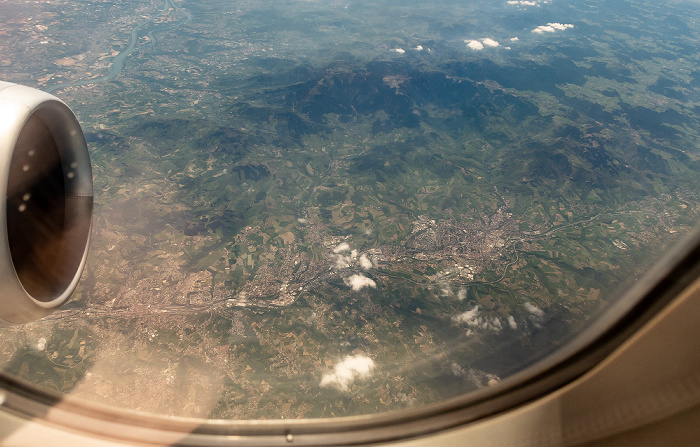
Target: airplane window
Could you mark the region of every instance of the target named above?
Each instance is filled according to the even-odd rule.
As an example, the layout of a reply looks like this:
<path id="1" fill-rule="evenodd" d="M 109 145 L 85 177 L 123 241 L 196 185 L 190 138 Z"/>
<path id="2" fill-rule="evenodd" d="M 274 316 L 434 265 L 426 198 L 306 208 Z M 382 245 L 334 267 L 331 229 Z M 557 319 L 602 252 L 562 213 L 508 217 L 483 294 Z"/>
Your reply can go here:
<path id="1" fill-rule="evenodd" d="M 341 417 L 416 408 L 492 387 L 568 345 L 636 283 L 670 247 L 697 225 L 700 208 L 700 35 L 698 2 L 675 0 L 364 1 L 123 0 L 0 1 L 0 79 L 49 91 L 70 105 L 85 131 L 94 173 L 94 222 L 88 262 L 75 294 L 61 309 L 36 322 L 0 329 L 0 369 L 42 389 L 138 412 L 209 419 L 284 419 Z"/>

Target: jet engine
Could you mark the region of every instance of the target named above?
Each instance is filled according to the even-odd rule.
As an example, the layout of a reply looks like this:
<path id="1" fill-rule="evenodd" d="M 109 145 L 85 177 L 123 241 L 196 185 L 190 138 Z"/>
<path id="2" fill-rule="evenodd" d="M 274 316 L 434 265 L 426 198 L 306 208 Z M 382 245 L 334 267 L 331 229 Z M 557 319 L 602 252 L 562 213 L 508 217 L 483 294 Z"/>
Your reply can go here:
<path id="1" fill-rule="evenodd" d="M 93 195 L 91 167 L 85 138 L 76 117 L 67 105 L 52 95 L 32 88 L 5 82 L 0 82 L 0 216 L 0 325 L 21 324 L 44 317 L 64 303 L 75 289 L 86 261 L 92 223 Z"/>

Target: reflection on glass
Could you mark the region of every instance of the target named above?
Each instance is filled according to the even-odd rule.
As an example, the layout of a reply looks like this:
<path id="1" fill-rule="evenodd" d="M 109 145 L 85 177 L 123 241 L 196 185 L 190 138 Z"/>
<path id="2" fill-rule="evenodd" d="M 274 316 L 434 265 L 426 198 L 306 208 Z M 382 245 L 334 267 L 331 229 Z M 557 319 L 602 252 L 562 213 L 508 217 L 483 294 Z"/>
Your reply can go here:
<path id="1" fill-rule="evenodd" d="M 74 109 L 85 129 L 95 172 L 95 218 L 92 250 L 86 272 L 72 301 L 46 320 L 3 331 L 0 347 L 4 370 L 52 390 L 141 411 L 208 418 L 288 418 L 343 416 L 416 407 L 493 385 L 569 342 L 643 273 L 663 250 L 697 222 L 700 158 L 697 142 L 699 125 L 698 8 L 691 3 L 615 2 L 602 0 L 470 2 L 328 2 L 128 1 L 122 4 L 25 3 L 10 0 L 0 5 L 3 77 L 54 91 Z"/>
<path id="2" fill-rule="evenodd" d="M 12 257 L 16 272 L 26 291 L 38 300 L 45 302 L 53 300 L 67 288 L 68 284 L 75 276 L 76 268 L 65 260 L 65 248 L 60 245 L 66 230 L 64 226 L 66 204 L 63 166 L 53 136 L 42 120 L 33 114 L 20 134 L 9 168 L 6 208 L 8 237 Z M 69 268 L 71 272 L 63 272 L 64 268 Z"/>

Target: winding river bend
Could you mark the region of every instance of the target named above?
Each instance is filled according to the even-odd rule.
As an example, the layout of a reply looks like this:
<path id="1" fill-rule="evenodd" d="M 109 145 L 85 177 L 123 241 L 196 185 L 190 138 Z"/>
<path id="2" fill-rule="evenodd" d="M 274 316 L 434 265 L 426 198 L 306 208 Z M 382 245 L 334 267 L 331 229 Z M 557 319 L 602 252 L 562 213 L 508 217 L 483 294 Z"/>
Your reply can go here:
<path id="1" fill-rule="evenodd" d="M 136 50 L 139 30 L 152 22 L 168 13 L 171 8 L 186 15 L 183 20 L 173 23 L 164 24 L 164 26 L 153 30 L 147 34 L 150 39 L 149 43 L 140 47 L 142 49 L 152 45 L 155 41 L 154 33 L 160 32 L 176 28 L 185 24 L 192 20 L 192 16 L 190 12 L 174 4 L 172 0 L 166 0 L 162 11 L 157 15 L 134 25 L 131 30 L 129 43 L 127 47 L 114 58 L 111 68 L 109 73 L 102 77 L 68 83 L 55 84 L 45 89 L 46 92 L 51 93 L 64 88 L 103 83 L 111 81 L 117 77 L 123 70 L 125 59 Z"/>

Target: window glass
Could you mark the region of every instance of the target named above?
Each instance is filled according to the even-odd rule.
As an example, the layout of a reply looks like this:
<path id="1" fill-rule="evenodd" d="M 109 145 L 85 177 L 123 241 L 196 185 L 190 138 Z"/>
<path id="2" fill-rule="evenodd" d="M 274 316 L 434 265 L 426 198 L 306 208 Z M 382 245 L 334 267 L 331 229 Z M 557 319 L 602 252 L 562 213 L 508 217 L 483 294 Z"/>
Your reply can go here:
<path id="1" fill-rule="evenodd" d="M 231 419 L 310 418 L 376 413 L 423 405 L 495 385 L 572 340 L 698 221 L 700 97 L 698 2 L 641 0 L 394 1 L 242 1 L 216 0 L 34 1 L 6 0 L 0 3 L 0 79 L 50 91 L 71 106 L 82 124 L 91 153 L 95 188 L 94 230 L 87 267 L 72 299 L 52 316 L 23 326 L 1 329 L 1 368 L 42 388 L 124 408 L 167 415 Z"/>

